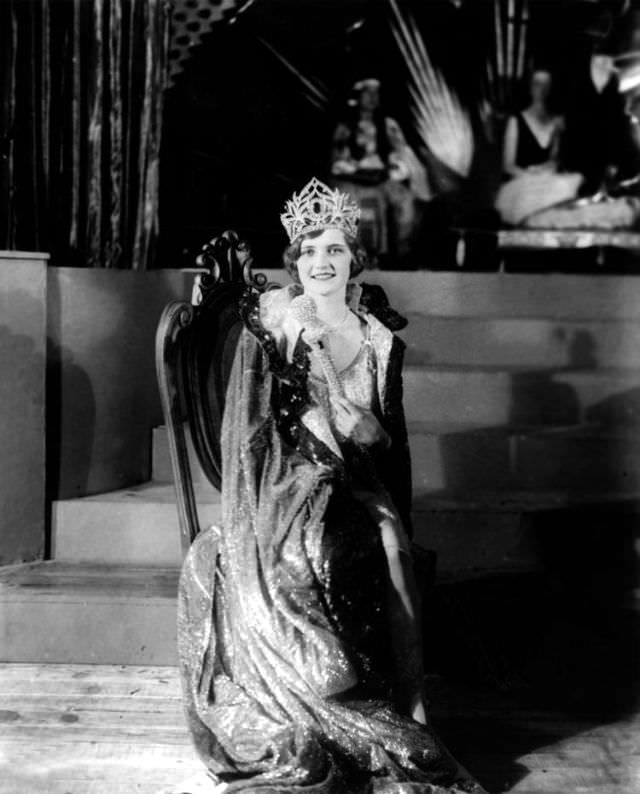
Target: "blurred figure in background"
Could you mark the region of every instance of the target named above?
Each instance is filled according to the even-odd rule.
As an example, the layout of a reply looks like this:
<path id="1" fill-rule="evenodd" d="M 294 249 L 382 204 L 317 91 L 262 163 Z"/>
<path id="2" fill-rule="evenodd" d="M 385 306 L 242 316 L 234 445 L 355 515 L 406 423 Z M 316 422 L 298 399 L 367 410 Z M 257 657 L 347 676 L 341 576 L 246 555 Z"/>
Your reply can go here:
<path id="1" fill-rule="evenodd" d="M 370 78 L 354 83 L 355 98 L 350 102 L 350 113 L 337 126 L 334 132 L 331 160 L 331 182 L 351 195 L 361 206 L 361 238 L 370 257 L 372 267 L 405 268 L 421 222 L 421 204 L 432 198 L 425 167 L 408 143 L 398 121 L 384 115 L 380 97 L 380 81 Z"/>
<path id="2" fill-rule="evenodd" d="M 495 205 L 503 222 L 516 226 L 533 214 L 556 203 L 575 197 L 582 179 L 579 173 L 558 173 L 558 157 L 564 125 L 563 118 L 552 111 L 549 100 L 553 84 L 552 73 L 547 69 L 539 68 L 532 72 L 529 84 L 530 101 L 526 108 L 515 116 L 510 117 L 506 125 L 503 149 L 503 172 L 509 180 L 499 189 Z"/>
<path id="3" fill-rule="evenodd" d="M 503 153 L 503 169 L 506 174 L 512 177 L 520 175 L 526 171 L 531 172 L 546 170 L 555 172 L 563 123 L 562 116 L 553 113 L 549 105 L 549 99 L 552 87 L 552 76 L 549 70 L 540 68 L 532 73 L 529 87 L 531 100 L 529 105 L 517 115 L 509 118 L 506 126 Z"/>
<path id="4" fill-rule="evenodd" d="M 640 55 L 630 59 L 625 57 L 625 62 L 619 73 L 619 89 L 624 101 L 624 110 L 628 127 L 628 139 L 630 151 L 629 162 L 631 174 L 621 184 L 622 189 L 631 189 L 634 194 L 640 194 Z"/>
<path id="5" fill-rule="evenodd" d="M 585 195 L 592 195 L 601 189 L 605 180 L 624 172 L 627 168 L 624 143 L 627 133 L 627 123 L 624 112 L 624 103 L 619 93 L 617 74 L 614 64 L 614 60 L 605 44 L 597 41 L 586 62 L 576 71 L 567 96 L 567 105 L 565 115 L 565 129 L 560 150 L 560 161 L 563 168 L 581 173 L 585 177 L 581 192 Z"/>

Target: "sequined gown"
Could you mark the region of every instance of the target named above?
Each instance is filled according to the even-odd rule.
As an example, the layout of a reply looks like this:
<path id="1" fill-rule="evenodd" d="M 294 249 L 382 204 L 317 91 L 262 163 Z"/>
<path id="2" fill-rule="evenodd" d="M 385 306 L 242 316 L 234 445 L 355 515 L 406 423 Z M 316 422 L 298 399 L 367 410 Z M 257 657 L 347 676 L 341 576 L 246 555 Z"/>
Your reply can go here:
<path id="1" fill-rule="evenodd" d="M 474 781 L 456 779 L 455 766 L 433 732 L 396 711 L 393 701 L 393 677 L 384 604 L 386 565 L 374 511 L 353 494 L 379 492 L 382 505 L 390 499 L 408 522 L 408 446 L 401 404 L 402 343 L 370 313 L 363 317 L 367 339 L 353 363 L 340 374 L 347 397 L 374 411 L 392 439 L 391 448 L 381 453 L 367 452 L 346 441 L 333 429 L 322 382 L 310 374 L 308 350 L 300 338 L 288 363 L 273 332 L 265 327 L 257 296 L 248 296 L 243 313 L 246 327 L 240 338 L 228 389 L 222 434 L 223 466 L 221 526 L 206 530 L 195 541 L 185 561 L 180 582 L 178 642 L 187 717 L 196 748 L 215 780 L 228 783 L 228 792 L 272 794 L 390 794 L 483 791 Z"/>

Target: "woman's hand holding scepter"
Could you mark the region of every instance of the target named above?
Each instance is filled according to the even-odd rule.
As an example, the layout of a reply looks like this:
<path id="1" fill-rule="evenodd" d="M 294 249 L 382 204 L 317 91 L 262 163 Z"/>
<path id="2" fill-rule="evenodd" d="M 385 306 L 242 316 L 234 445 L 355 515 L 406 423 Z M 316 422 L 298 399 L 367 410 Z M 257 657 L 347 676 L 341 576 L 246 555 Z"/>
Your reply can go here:
<path id="1" fill-rule="evenodd" d="M 336 427 L 346 437 L 351 438 L 363 446 L 368 447 L 381 442 L 385 448 L 390 445 L 390 437 L 380 424 L 372 412 L 356 405 L 346 397 L 326 343 L 329 328 L 318 317 L 315 301 L 309 296 L 301 295 L 294 299 L 291 304 L 294 317 L 303 327 L 302 337 L 313 350 L 317 358 L 328 386 L 330 398 L 335 412 Z"/>
<path id="2" fill-rule="evenodd" d="M 327 383 L 332 401 L 344 398 L 344 392 L 326 345 L 323 340 L 327 336 L 328 328 L 317 316 L 317 308 L 314 300 L 310 296 L 302 295 L 292 299 L 291 306 L 293 315 L 303 328 L 302 336 L 304 340 L 312 349 L 316 355 Z"/>

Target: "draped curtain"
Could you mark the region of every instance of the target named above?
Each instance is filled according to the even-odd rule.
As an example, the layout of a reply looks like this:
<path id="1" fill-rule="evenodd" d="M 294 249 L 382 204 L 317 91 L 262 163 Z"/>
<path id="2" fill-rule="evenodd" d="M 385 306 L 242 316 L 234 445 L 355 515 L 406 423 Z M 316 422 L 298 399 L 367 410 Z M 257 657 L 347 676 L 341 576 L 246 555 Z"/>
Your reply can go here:
<path id="1" fill-rule="evenodd" d="M 0 248 L 51 251 L 53 264 L 142 269 L 152 266 L 158 219 L 158 181 L 163 95 L 166 86 L 170 8 L 167 0 L 0 0 Z"/>

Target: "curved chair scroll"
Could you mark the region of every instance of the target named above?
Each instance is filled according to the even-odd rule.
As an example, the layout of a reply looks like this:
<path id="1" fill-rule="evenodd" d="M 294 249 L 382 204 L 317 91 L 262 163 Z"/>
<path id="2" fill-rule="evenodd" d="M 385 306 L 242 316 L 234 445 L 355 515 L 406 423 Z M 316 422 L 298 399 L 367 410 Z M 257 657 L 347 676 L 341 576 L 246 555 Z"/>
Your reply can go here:
<path id="1" fill-rule="evenodd" d="M 220 434 L 226 390 L 237 343 L 242 327 L 238 311 L 238 301 L 247 287 L 261 291 L 268 287 L 265 275 L 252 273 L 252 258 L 249 246 L 232 231 L 227 231 L 205 245 L 196 262 L 203 272 L 197 273 L 192 303 L 182 301 L 169 303 L 161 316 L 156 335 L 156 367 L 162 406 L 167 430 L 178 508 L 182 548 L 185 553 L 200 530 L 186 440 L 185 427 L 186 422 L 202 470 L 213 486 L 219 489 L 221 482 Z"/>

